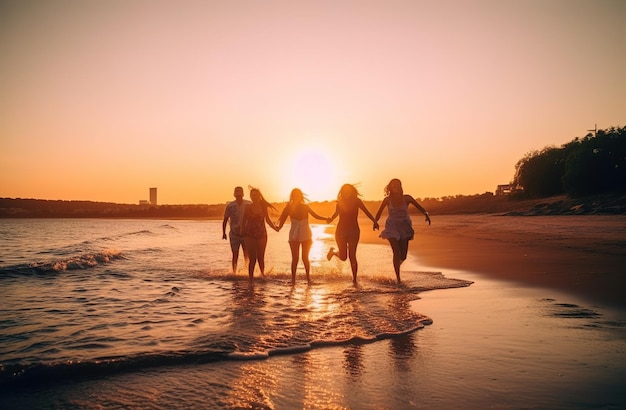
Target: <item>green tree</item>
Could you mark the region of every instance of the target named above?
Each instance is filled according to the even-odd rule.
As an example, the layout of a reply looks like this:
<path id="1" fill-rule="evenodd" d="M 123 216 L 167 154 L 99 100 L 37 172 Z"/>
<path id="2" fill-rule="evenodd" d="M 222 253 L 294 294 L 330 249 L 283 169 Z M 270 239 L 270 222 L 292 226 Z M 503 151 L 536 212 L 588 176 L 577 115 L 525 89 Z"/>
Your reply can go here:
<path id="1" fill-rule="evenodd" d="M 618 128 L 613 127 L 607 130 L 599 130 L 595 135 L 589 134 L 581 140 L 576 140 L 568 146 L 569 152 L 566 161 L 563 183 L 564 191 L 571 196 L 580 196 L 611 192 L 626 192 L 626 127 Z"/>
<path id="2" fill-rule="evenodd" d="M 596 134 L 588 134 L 583 139 L 576 138 L 572 141 L 563 145 L 559 148 L 553 147 L 547 147 L 540 151 L 532 151 L 525 155 L 515 166 L 516 170 L 513 183 L 523 189 L 522 197 L 539 198 L 565 193 L 571 196 L 580 196 L 611 192 L 626 192 L 626 127 L 613 127 L 606 130 L 598 130 Z"/>
<path id="3" fill-rule="evenodd" d="M 534 151 L 529 153 L 516 164 L 516 172 L 513 183 L 517 186 L 522 187 L 525 197 L 538 198 L 556 195 L 563 193 L 563 188 L 561 180 L 564 172 L 565 166 L 564 150 L 561 148 L 547 147 L 540 151 Z"/>

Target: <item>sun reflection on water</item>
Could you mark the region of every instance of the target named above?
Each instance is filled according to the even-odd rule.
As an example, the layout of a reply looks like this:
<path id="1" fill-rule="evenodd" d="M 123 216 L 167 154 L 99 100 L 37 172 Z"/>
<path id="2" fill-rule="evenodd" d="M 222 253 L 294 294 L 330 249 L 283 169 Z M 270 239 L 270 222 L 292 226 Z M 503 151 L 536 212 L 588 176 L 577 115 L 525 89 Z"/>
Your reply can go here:
<path id="1" fill-rule="evenodd" d="M 321 266 L 321 262 L 326 260 L 326 255 L 330 246 L 329 243 L 332 238 L 331 234 L 327 232 L 328 225 L 322 224 L 312 224 L 311 227 L 313 244 L 312 245 L 309 256 L 310 260 L 312 266 Z"/>

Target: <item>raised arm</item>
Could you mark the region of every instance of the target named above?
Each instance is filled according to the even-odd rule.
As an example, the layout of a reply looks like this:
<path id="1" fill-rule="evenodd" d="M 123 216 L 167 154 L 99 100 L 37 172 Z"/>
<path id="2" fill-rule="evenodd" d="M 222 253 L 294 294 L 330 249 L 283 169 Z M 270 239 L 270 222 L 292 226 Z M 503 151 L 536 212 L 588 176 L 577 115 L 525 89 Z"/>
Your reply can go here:
<path id="1" fill-rule="evenodd" d="M 280 230 L 284 224 L 286 220 L 289 213 L 289 204 L 287 204 L 285 208 L 283 210 L 279 219 L 278 230 Z"/>
<path id="2" fill-rule="evenodd" d="M 374 221 L 375 222 L 377 223 L 382 213 L 384 208 L 388 205 L 389 201 L 389 197 L 385 197 L 381 203 L 381 204 L 376 214 Z"/>
<path id="3" fill-rule="evenodd" d="M 329 218 L 321 216 L 311 209 L 310 206 L 306 205 L 308 212 L 310 215 L 319 220 L 329 221 L 328 220 Z"/>
<path id="4" fill-rule="evenodd" d="M 430 226 L 431 222 L 428 212 L 409 194 L 405 195 L 405 199 L 409 202 L 408 203 L 412 204 L 425 215 L 425 220 Z"/>
<path id="5" fill-rule="evenodd" d="M 369 211 L 365 205 L 364 205 L 363 201 L 359 199 L 359 207 L 368 217 L 373 223 L 373 230 L 377 230 L 379 227 L 377 220 L 374 217 Z"/>
<path id="6" fill-rule="evenodd" d="M 338 215 L 338 205 L 337 203 L 335 211 L 332 216 L 328 217 L 326 222 L 330 224 Z"/>
<path id="7" fill-rule="evenodd" d="M 358 199 L 359 210 L 360 208 L 368 217 L 372 222 L 376 222 L 373 216 L 366 207 L 361 199 Z"/>

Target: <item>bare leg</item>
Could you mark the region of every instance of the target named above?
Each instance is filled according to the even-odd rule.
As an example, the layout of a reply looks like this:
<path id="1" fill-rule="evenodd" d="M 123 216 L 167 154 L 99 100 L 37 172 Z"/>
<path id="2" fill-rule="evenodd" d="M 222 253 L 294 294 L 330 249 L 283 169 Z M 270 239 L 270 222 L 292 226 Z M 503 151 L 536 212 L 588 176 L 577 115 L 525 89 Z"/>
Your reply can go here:
<path id="1" fill-rule="evenodd" d="M 257 260 L 257 240 L 250 237 L 246 237 L 245 242 L 246 240 L 246 246 L 248 250 L 249 257 L 249 261 L 248 270 L 250 281 L 253 277 L 254 270 Z"/>
<path id="2" fill-rule="evenodd" d="M 236 274 L 238 264 L 239 250 L 239 246 L 244 247 L 242 241 L 241 243 L 238 239 L 234 239 L 231 234 L 230 239 L 229 237 L 232 256 L 231 264 L 232 266 L 232 270 L 233 274 Z"/>
<path id="3" fill-rule="evenodd" d="M 357 244 L 352 245 L 354 246 L 350 246 L 349 252 L 349 256 L 352 273 L 353 279 L 353 283 L 355 284 L 357 283 L 358 263 L 356 256 L 356 250 Z"/>
<path id="4" fill-rule="evenodd" d="M 401 263 L 405 261 L 407 257 L 408 252 L 409 240 L 407 239 L 402 239 L 399 241 L 400 247 L 400 255 Z"/>
<path id="5" fill-rule="evenodd" d="M 232 270 L 233 274 L 236 274 L 238 262 L 238 251 L 233 251 L 232 258 Z"/>
<path id="6" fill-rule="evenodd" d="M 300 243 L 298 242 L 289 242 L 290 247 L 291 251 L 292 260 L 291 261 L 291 266 L 292 284 L 295 284 L 296 276 L 297 265 L 299 261 L 299 253 Z"/>
<path id="7" fill-rule="evenodd" d="M 345 234 L 341 232 L 336 232 L 335 238 L 338 247 L 338 251 L 332 253 L 332 255 L 337 257 L 344 262 L 348 257 L 347 253 L 348 241 Z M 331 252 L 333 249 L 331 247 Z M 329 251 L 329 255 L 331 254 Z"/>
<path id="8" fill-rule="evenodd" d="M 304 242 L 302 242 L 302 259 L 305 270 L 306 278 L 308 283 L 310 283 L 310 264 L 309 255 L 312 244 L 312 240 L 308 240 Z"/>
<path id="9" fill-rule="evenodd" d="M 267 242 L 267 236 L 258 239 L 257 242 L 258 249 L 257 258 L 259 266 L 261 273 L 262 276 L 264 276 L 265 265 L 264 256 L 265 258 L 265 253 Z"/>
<path id="10" fill-rule="evenodd" d="M 249 257 L 246 244 L 245 245 L 245 241 L 244 241 L 241 246 L 243 253 L 244 260 L 247 264 L 249 261 Z"/>
<path id="11" fill-rule="evenodd" d="M 402 262 L 401 255 L 401 247 L 399 241 L 395 239 L 390 238 L 389 240 L 393 253 L 393 265 L 397 280 L 398 284 L 401 282 L 400 277 L 400 266 Z"/>
<path id="12" fill-rule="evenodd" d="M 348 237 L 347 243 L 348 249 L 348 256 L 350 260 L 351 267 L 353 278 L 353 284 L 357 284 L 358 263 L 356 255 L 358 244 L 360 237 L 360 231 L 355 229 Z"/>

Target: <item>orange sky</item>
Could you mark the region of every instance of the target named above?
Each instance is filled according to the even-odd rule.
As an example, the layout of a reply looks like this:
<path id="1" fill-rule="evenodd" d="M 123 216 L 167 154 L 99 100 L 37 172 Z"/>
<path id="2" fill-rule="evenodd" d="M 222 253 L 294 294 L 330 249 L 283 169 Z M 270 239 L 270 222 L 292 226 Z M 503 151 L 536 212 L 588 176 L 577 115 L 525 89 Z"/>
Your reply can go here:
<path id="1" fill-rule="evenodd" d="M 133 204 L 148 197 L 148 187 L 157 187 L 160 204 L 219 203 L 231 200 L 234 185 L 259 187 L 269 201 L 287 201 L 290 189 L 298 185 L 313 200 L 333 199 L 342 183 L 358 183 L 365 200 L 382 199 L 384 185 L 393 177 L 401 178 L 406 192 L 420 198 L 489 192 L 512 178 L 515 163 L 529 151 L 583 137 L 597 123 L 599 128 L 626 125 L 626 52 L 626 2 L 602 0 L 384 1 L 44 1 L 1 1 L 0 12 L 0 197 L 107 201 Z"/>

